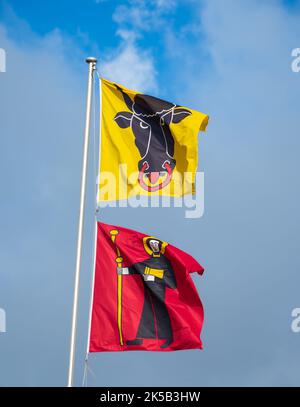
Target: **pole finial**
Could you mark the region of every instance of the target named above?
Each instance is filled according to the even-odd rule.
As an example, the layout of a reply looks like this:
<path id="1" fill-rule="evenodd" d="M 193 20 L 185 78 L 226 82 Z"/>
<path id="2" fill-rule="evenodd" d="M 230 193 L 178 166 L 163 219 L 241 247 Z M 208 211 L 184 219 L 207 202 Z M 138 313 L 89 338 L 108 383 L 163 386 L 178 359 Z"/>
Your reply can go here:
<path id="1" fill-rule="evenodd" d="M 87 57 L 86 60 L 87 63 L 97 63 L 97 58 L 93 57 Z"/>

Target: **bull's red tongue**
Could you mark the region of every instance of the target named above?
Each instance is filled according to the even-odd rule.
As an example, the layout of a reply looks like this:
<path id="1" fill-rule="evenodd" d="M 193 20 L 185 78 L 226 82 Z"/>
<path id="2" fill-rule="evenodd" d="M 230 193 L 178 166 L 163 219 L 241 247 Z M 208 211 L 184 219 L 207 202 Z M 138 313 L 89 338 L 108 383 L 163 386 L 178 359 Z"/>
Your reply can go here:
<path id="1" fill-rule="evenodd" d="M 160 174 L 159 172 L 150 172 L 148 176 L 151 184 L 156 184 L 159 178 Z"/>

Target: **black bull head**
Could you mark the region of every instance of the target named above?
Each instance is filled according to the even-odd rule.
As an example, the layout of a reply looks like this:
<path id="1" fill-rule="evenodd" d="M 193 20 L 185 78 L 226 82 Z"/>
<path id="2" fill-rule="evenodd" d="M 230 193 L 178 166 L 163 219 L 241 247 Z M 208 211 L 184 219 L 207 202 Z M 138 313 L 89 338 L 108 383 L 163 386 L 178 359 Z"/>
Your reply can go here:
<path id="1" fill-rule="evenodd" d="M 150 192 L 156 191 L 161 189 L 168 185 L 172 178 L 172 174 L 176 164 L 174 157 L 174 140 L 169 125 L 172 123 L 178 123 L 192 113 L 188 110 L 173 104 L 151 96 L 140 94 L 136 94 L 133 101 L 120 87 L 116 85 L 117 89 L 121 92 L 123 98 L 130 112 L 124 111 L 118 112 L 114 119 L 120 128 L 127 128 L 130 126 L 135 137 L 135 143 L 139 151 L 141 158 L 138 164 L 139 175 L 138 180 L 142 188 Z"/>

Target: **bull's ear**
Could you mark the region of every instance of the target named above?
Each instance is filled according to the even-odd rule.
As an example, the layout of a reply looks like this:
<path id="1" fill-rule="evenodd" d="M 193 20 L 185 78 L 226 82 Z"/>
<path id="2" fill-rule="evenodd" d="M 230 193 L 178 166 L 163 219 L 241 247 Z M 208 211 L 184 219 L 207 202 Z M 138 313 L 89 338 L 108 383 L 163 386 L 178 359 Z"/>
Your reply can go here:
<path id="1" fill-rule="evenodd" d="M 174 111 L 172 121 L 172 123 L 178 123 L 188 116 L 192 114 L 189 110 L 182 108 L 175 108 Z"/>
<path id="2" fill-rule="evenodd" d="M 122 112 L 117 113 L 114 119 L 119 126 L 119 127 L 124 128 L 128 128 L 131 124 L 132 113 L 124 111 Z"/>

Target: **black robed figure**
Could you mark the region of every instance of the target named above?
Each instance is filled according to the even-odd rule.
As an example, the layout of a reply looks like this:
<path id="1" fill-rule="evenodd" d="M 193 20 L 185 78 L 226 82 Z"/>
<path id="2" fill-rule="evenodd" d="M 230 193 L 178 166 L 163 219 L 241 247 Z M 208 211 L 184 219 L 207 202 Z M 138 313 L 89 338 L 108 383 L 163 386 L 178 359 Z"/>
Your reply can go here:
<path id="1" fill-rule="evenodd" d="M 150 256 L 147 260 L 134 264 L 127 268 L 118 268 L 118 273 L 123 275 L 138 274 L 143 278 L 144 288 L 144 303 L 141 317 L 135 339 L 127 340 L 127 345 L 141 345 L 144 339 L 157 338 L 166 340 L 161 346 L 162 349 L 167 347 L 173 342 L 173 336 L 170 318 L 168 312 L 165 302 L 165 295 L 167 287 L 172 289 L 176 288 L 176 282 L 175 275 L 170 262 L 164 254 L 167 243 L 153 237 L 147 237 L 143 238 L 144 247 L 146 251 Z"/>

